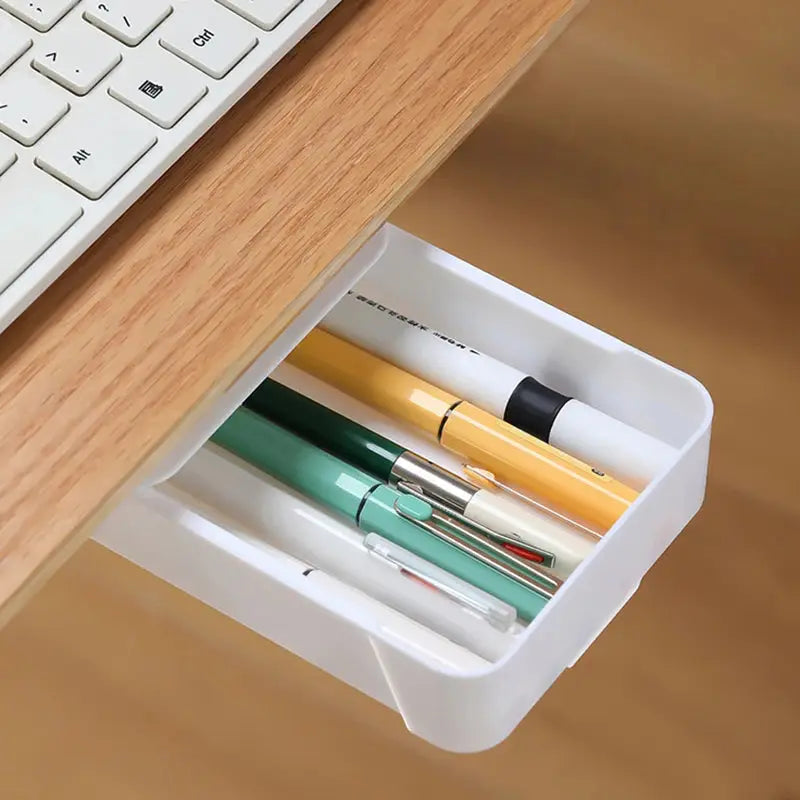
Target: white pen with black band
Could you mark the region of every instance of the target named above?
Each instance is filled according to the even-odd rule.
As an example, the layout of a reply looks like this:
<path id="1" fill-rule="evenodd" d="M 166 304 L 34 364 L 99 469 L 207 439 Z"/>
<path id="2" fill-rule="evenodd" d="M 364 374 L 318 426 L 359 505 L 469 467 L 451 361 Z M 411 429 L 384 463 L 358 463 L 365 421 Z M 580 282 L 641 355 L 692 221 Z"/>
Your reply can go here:
<path id="1" fill-rule="evenodd" d="M 673 459 L 676 450 L 667 444 L 575 399 L 549 388 L 530 376 L 428 326 L 357 292 L 351 291 L 324 318 L 321 327 L 454 394 L 563 451 L 597 467 L 636 488 L 642 488 Z"/>

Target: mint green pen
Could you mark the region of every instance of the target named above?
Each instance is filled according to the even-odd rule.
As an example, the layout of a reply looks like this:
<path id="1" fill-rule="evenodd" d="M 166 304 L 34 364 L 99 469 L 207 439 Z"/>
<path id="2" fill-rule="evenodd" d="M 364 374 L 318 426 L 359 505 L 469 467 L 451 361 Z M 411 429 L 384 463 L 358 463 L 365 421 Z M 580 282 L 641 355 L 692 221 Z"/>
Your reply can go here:
<path id="1" fill-rule="evenodd" d="M 403 494 L 249 410 L 241 407 L 210 437 L 212 441 L 296 490 L 353 521 L 365 533 L 376 533 L 515 607 L 520 618 L 530 621 L 541 611 L 547 599 L 544 590 L 528 576 L 446 531 L 438 529 L 436 535 L 430 531 L 436 512 L 428 503 L 414 496 Z"/>

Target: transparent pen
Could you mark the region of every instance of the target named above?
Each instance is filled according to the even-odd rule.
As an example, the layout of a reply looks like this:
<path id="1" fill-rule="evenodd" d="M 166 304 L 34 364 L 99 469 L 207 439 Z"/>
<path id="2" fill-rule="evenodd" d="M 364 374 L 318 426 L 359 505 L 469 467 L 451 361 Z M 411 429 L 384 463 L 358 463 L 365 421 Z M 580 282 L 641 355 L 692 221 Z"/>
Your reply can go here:
<path id="1" fill-rule="evenodd" d="M 370 552 L 403 571 L 438 590 L 469 611 L 485 620 L 496 629 L 505 632 L 513 626 L 517 618 L 515 608 L 491 595 L 397 545 L 375 533 L 368 533 L 364 539 L 364 545 Z"/>

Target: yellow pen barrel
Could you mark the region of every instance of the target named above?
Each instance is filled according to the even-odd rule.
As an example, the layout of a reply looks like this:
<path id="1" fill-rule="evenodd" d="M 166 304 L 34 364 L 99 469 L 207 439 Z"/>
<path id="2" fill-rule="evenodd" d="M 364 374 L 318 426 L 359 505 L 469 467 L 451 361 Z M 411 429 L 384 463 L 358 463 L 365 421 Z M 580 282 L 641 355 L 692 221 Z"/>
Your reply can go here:
<path id="1" fill-rule="evenodd" d="M 348 342 L 319 329 L 314 329 L 286 359 L 289 363 L 391 416 L 423 430 L 440 441 L 443 446 L 478 466 L 491 470 L 500 480 L 530 491 L 543 500 L 604 530 L 611 526 L 637 496 L 637 492 L 609 476 L 594 472 L 590 466 L 535 438 L 490 414 Z"/>
<path id="2" fill-rule="evenodd" d="M 373 407 L 423 430 L 432 436 L 437 437 L 443 419 L 451 407 L 460 399 L 425 382 L 364 350 L 320 329 L 313 329 L 287 358 L 287 362 L 351 395 Z"/>
<path id="3" fill-rule="evenodd" d="M 611 526 L 637 496 L 637 492 L 608 475 L 594 471 L 590 466 L 535 438 L 490 414 L 466 402 L 462 402 L 451 411 L 442 429 L 441 444 L 471 462 L 489 469 L 502 481 L 529 490 L 541 498 L 582 519 L 606 529 Z"/>

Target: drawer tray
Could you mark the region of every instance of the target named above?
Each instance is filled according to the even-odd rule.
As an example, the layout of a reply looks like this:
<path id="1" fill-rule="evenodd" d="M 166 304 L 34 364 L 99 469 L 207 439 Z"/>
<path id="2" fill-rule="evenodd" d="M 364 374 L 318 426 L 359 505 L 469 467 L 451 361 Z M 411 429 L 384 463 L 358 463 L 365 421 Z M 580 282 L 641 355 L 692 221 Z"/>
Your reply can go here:
<path id="1" fill-rule="evenodd" d="M 387 224 L 330 286 L 229 391 L 206 419 L 192 430 L 139 491 L 125 501 L 101 526 L 95 537 L 105 545 L 397 711 L 410 731 L 447 750 L 466 752 L 490 748 L 505 739 L 565 668 L 573 664 L 635 591 L 645 573 L 699 509 L 704 494 L 712 413 L 711 397 L 695 379 L 392 226 Z M 530 625 L 511 635 L 465 627 L 461 643 L 444 640 L 423 627 L 387 625 L 357 591 L 333 594 L 303 576 L 309 553 L 288 553 L 270 536 L 268 508 L 259 507 L 260 481 L 269 482 L 254 471 L 222 457 L 205 439 L 349 287 L 354 285 L 365 294 L 412 315 L 675 447 L 675 461 L 650 484 Z M 454 468 L 428 443 L 395 429 L 392 422 L 283 365 L 279 376 L 326 403 Z M 327 524 L 324 513 L 298 515 L 298 539 Z"/>

